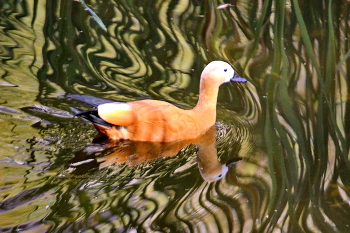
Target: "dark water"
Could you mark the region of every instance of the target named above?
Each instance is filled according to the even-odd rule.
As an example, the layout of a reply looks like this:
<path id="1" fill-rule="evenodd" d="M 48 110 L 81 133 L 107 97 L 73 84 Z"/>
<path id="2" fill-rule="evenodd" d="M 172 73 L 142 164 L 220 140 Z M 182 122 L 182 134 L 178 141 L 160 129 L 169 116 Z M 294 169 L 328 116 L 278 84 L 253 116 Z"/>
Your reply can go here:
<path id="1" fill-rule="evenodd" d="M 346 232 L 350 231 L 350 169 L 349 156 L 350 110 L 349 93 L 350 45 L 350 3 L 346 1 L 170 1 L 77 1 L 68 0 L 25 1 L 8 0 L 0 2 L 0 176 L 0 232 Z M 237 72 L 248 79 L 248 83 L 221 86 L 219 97 L 217 124 L 197 143 L 169 144 L 93 141 L 95 134 L 93 127 L 74 117 L 69 110 L 70 106 L 87 107 L 66 98 L 67 94 L 84 94 L 120 101 L 132 101 L 142 99 L 164 100 L 185 108 L 194 107 L 198 97 L 199 76 L 204 66 L 211 60 L 225 60 L 232 64 Z"/>

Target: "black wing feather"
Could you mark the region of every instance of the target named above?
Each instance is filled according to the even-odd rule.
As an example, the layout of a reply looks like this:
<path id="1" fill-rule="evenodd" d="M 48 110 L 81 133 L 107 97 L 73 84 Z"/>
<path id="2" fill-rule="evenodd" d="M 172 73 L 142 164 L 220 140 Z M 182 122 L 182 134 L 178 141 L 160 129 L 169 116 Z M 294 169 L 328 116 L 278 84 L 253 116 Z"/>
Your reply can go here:
<path id="1" fill-rule="evenodd" d="M 67 98 L 79 101 L 87 104 L 95 108 L 97 108 L 97 106 L 102 104 L 116 102 L 111 100 L 99 98 L 87 95 L 72 94 L 68 94 L 67 97 Z"/>
<path id="2" fill-rule="evenodd" d="M 70 108 L 76 116 L 78 116 L 94 124 L 100 125 L 106 127 L 111 128 L 115 125 L 109 123 L 105 121 L 99 117 L 97 111 L 95 110 L 89 110 L 87 111 L 72 107 L 70 107 Z"/>

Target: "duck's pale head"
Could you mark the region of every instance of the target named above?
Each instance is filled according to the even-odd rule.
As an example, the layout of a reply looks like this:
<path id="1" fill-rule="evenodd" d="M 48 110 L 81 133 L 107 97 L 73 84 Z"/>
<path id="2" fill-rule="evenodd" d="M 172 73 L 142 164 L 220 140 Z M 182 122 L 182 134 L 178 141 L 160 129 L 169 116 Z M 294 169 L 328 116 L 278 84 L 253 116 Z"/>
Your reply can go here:
<path id="1" fill-rule="evenodd" d="M 248 81 L 246 79 L 239 76 L 232 67 L 231 65 L 223 61 L 211 61 L 205 68 L 202 73 L 201 79 L 207 81 L 211 82 L 211 84 L 221 85 L 221 84 L 229 82 L 242 82 L 244 83 Z"/>

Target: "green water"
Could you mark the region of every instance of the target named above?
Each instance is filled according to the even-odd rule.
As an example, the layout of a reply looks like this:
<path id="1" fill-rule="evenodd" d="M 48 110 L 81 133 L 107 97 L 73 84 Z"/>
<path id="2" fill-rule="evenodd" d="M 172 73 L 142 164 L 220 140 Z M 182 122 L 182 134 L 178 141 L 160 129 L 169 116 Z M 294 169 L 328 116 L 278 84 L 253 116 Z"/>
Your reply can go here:
<path id="1" fill-rule="evenodd" d="M 350 174 L 349 151 L 350 116 L 349 88 L 350 52 L 350 1 L 196 1 L 131 1 L 7 0 L 0 3 L 0 232 L 348 232 L 350 223 Z M 73 117 L 69 107 L 87 108 L 84 104 L 66 98 L 68 94 L 83 94 L 120 101 L 147 99 L 165 100 L 183 108 L 193 108 L 198 98 L 199 76 L 205 65 L 214 59 L 228 61 L 240 75 L 248 79 L 247 84 L 225 84 L 220 88 L 217 123 L 199 145 L 178 145 L 174 153 L 168 153 L 171 145 L 147 144 L 128 142 L 114 143 L 93 141 L 96 133 L 93 127 L 80 119 Z M 221 174 L 214 170 L 227 165 L 228 171 Z"/>

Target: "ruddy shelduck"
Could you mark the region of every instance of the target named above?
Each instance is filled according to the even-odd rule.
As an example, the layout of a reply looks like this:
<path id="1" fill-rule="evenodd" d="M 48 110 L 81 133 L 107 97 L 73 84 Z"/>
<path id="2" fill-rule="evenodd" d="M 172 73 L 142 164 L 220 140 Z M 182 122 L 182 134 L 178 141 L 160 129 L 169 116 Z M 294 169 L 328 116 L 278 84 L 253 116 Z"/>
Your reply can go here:
<path id="1" fill-rule="evenodd" d="M 75 114 L 91 122 L 98 132 L 108 137 L 109 139 L 118 140 L 147 141 L 152 142 L 170 142 L 175 141 L 190 140 L 198 137 L 207 131 L 210 127 L 214 125 L 216 120 L 216 109 L 219 86 L 224 83 L 233 82 L 247 82 L 247 80 L 237 75 L 233 68 L 228 63 L 221 61 L 211 61 L 204 69 L 201 75 L 199 97 L 197 105 L 192 110 L 187 110 L 181 109 L 167 102 L 155 100 L 144 100 L 124 103 L 122 102 L 114 102 L 84 95 L 76 95 L 72 94 L 67 97 L 69 98 L 84 102 L 94 107 L 94 111 L 84 111 L 75 108 L 71 108 Z"/>

